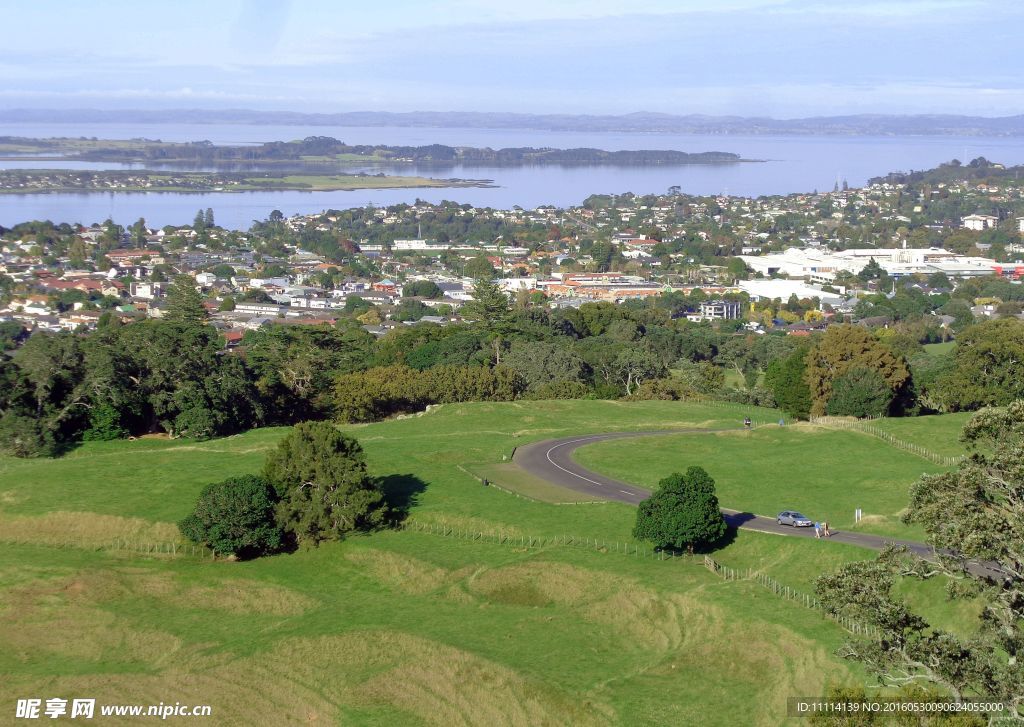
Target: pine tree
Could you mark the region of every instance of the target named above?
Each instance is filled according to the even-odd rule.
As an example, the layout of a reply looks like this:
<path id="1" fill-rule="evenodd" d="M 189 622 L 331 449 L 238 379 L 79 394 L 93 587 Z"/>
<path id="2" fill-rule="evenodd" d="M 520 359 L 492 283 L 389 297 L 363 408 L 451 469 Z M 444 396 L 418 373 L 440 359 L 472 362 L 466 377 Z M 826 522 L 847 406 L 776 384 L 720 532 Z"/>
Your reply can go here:
<path id="1" fill-rule="evenodd" d="M 273 485 L 281 501 L 278 507 L 278 522 L 284 530 L 293 534 L 301 545 L 315 545 L 324 540 L 340 540 L 350 531 L 376 527 L 383 523 L 387 510 L 383 493 L 378 482 L 368 474 L 363 451 L 357 440 L 339 431 L 330 422 L 306 422 L 295 426 L 268 457 L 264 471 L 265 476 Z"/>
<path id="2" fill-rule="evenodd" d="M 195 287 L 195 280 L 187 275 L 181 275 L 176 277 L 167 292 L 166 301 L 165 320 L 176 323 L 191 324 L 204 324 L 208 316 L 207 311 L 203 304 L 203 297 Z"/>

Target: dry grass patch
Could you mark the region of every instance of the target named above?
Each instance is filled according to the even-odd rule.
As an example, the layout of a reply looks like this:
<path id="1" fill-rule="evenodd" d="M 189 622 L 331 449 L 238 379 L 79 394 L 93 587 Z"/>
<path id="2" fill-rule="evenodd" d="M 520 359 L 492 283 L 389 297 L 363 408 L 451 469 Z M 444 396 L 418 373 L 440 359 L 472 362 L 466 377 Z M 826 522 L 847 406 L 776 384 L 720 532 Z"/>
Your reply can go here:
<path id="1" fill-rule="evenodd" d="M 337 706 L 318 692 L 282 674 L 262 660 L 235 661 L 224 667 L 198 657 L 187 667 L 175 666 L 155 674 L 107 674 L 37 678 L 19 678 L 10 682 L 12 694 L 35 694 L 88 695 L 96 698 L 98 703 L 117 704 L 132 703 L 145 705 L 177 702 L 188 705 L 212 705 L 212 718 L 174 718 L 174 723 L 185 725 L 222 725 L 226 727 L 250 727 L 254 725 L 336 725 Z M 129 718 L 104 718 L 103 725 L 138 725 L 139 717 Z M 6 705 L 0 697 L 0 708 L 14 710 L 14 704 Z"/>
<path id="2" fill-rule="evenodd" d="M 846 681 L 850 673 L 831 658 L 828 650 L 817 643 L 785 627 L 762 622 L 754 626 L 733 620 L 702 636 L 699 642 L 688 643 L 687 648 L 677 651 L 677 663 L 686 662 L 689 669 L 728 675 L 728 689 L 745 688 L 756 694 L 750 703 L 758 705 L 754 716 L 754 724 L 773 725 L 779 723 L 779 715 L 785 715 L 787 696 L 807 694 L 824 694 L 829 684 Z"/>
<path id="3" fill-rule="evenodd" d="M 70 577 L 34 581 L 9 590 L 6 594 L 7 608 L 0 615 L 0 641 L 20 660 L 27 660 L 35 652 L 40 651 L 84 660 L 152 663 L 155 655 L 162 660 L 180 649 L 181 641 L 169 634 L 156 631 L 131 629 L 118 622 L 117 617 L 99 607 L 103 602 L 122 597 L 130 591 L 123 579 L 109 572 L 77 573 Z"/>
<path id="4" fill-rule="evenodd" d="M 398 654 L 401 663 L 369 680 L 359 688 L 359 694 L 375 700 L 382 700 L 415 716 L 427 724 L 450 726 L 471 726 L 598 725 L 614 723 L 614 712 L 606 705 L 596 705 L 591 700 L 575 698 L 505 667 L 460 650 L 406 635 L 386 634 L 386 651 Z"/>
<path id="5" fill-rule="evenodd" d="M 490 600 L 510 605 L 541 606 L 554 605 L 579 606 L 600 598 L 618 586 L 619 580 L 608 574 L 587 570 L 563 563 L 546 561 L 530 561 L 482 571 L 473 577 L 469 584 L 470 590 Z"/>
<path id="6" fill-rule="evenodd" d="M 424 595 L 440 588 L 447 582 L 450 576 L 449 571 L 412 557 L 377 549 L 361 549 L 345 552 L 345 558 L 368 572 L 371 577 L 387 586 L 412 595 Z"/>
<path id="7" fill-rule="evenodd" d="M 623 588 L 611 596 L 585 609 L 584 616 L 590 620 L 612 627 L 626 643 L 642 649 L 663 652 L 679 648 L 689 627 L 688 619 L 706 606 L 688 600 L 677 594 L 663 595 L 634 584 L 625 584 Z"/>
<path id="8" fill-rule="evenodd" d="M 20 661 L 26 661 L 40 652 L 58 655 L 62 657 L 99 662 L 133 663 L 154 666 L 171 659 L 181 648 L 181 640 L 171 634 L 154 630 L 132 629 L 119 622 L 115 615 L 101 609 L 80 604 L 61 605 L 59 612 L 43 609 L 27 614 L 6 613 L 0 620 L 0 640 Z"/>
<path id="9" fill-rule="evenodd" d="M 267 652 L 245 658 L 228 660 L 195 654 L 155 675 L 74 676 L 18 679 L 14 692 L 85 693 L 105 702 L 146 704 L 172 700 L 188 704 L 211 704 L 217 725 L 254 725 L 336 724 L 341 707 L 377 708 L 404 715 L 401 723 L 447 725 L 604 725 L 616 722 L 612 708 L 550 687 L 544 683 L 464 651 L 429 640 L 390 631 L 365 631 L 335 636 L 284 639 Z"/>
<path id="10" fill-rule="evenodd" d="M 255 581 L 231 579 L 212 587 L 196 587 L 175 591 L 172 600 L 178 605 L 226 611 L 238 615 L 247 615 L 254 614 L 285 617 L 297 616 L 318 606 L 319 602 L 296 591 Z"/>
<path id="11" fill-rule="evenodd" d="M 31 582 L 6 591 L 7 603 L 16 612 L 15 619 L 36 613 L 46 613 L 76 605 L 99 606 L 110 602 L 132 598 L 152 599 L 183 608 L 220 610 L 239 615 L 255 614 L 287 617 L 301 614 L 319 605 L 318 601 L 293 590 L 260 582 L 241 579 L 224 579 L 214 586 L 185 586 L 169 573 L 156 573 L 144 568 L 110 568 L 102 570 L 84 571 L 65 577 Z"/>
<path id="12" fill-rule="evenodd" d="M 204 646 L 185 646 L 178 637 L 165 632 L 132 628 L 107 607 L 119 599 L 148 597 L 183 607 L 210 607 L 243 614 L 295 615 L 316 602 L 282 588 L 238 580 L 215 587 L 182 587 L 173 577 L 142 569 L 121 569 L 114 571 L 81 572 L 72 577 L 39 581 L 7 591 L 15 607 L 0 613 L 0 642 L 12 657 L 27 664 L 46 653 L 81 662 L 96 662 L 96 675 L 58 675 L 35 677 L 5 674 L 3 678 L 11 693 L 86 694 L 102 702 L 152 704 L 160 703 L 212 704 L 217 725 L 300 724 L 318 720 L 333 725 L 336 705 L 288 676 L 295 666 L 263 655 L 238 659 L 226 651 L 209 654 Z"/>
<path id="13" fill-rule="evenodd" d="M 111 547 L 119 541 L 144 545 L 155 544 L 182 543 L 182 537 L 176 524 L 85 512 L 72 512 L 59 511 L 33 516 L 17 516 L 0 513 L 0 542 L 97 548 Z"/>
<path id="14" fill-rule="evenodd" d="M 581 568 L 558 562 L 532 561 L 483 571 L 472 578 L 468 584 L 470 591 L 494 602 L 512 606 L 539 607 L 557 606 L 566 607 L 588 621 L 610 627 L 622 641 L 624 648 L 662 652 L 678 648 L 684 643 L 686 633 L 694 623 L 704 626 L 712 620 L 724 621 L 724 615 L 713 613 L 711 607 L 679 594 L 663 594 L 644 586 L 634 579 Z"/>

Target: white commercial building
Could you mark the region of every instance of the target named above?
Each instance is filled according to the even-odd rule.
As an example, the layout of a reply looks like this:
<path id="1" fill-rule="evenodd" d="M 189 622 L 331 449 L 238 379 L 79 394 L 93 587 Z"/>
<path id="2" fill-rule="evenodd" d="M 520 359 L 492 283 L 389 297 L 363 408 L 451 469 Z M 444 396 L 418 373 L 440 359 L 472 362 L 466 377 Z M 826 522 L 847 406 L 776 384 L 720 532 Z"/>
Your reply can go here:
<path id="1" fill-rule="evenodd" d="M 825 292 L 819 288 L 813 287 L 800 280 L 757 280 L 738 281 L 737 286 L 749 295 L 752 302 L 778 299 L 786 303 L 793 294 L 799 299 L 808 299 L 819 298 L 822 304 L 839 305 L 844 299 L 841 294 Z"/>
<path id="2" fill-rule="evenodd" d="M 745 255 L 740 256 L 748 268 L 767 277 L 783 274 L 792 278 L 803 278 L 814 282 L 829 283 L 837 272 L 859 273 L 872 259 L 892 277 L 941 272 L 953 277 L 974 277 L 1005 273 L 1007 268 L 988 258 L 965 256 L 939 248 L 867 248 L 849 249 L 837 252 L 815 248 L 790 248 L 783 252 L 759 256 Z"/>

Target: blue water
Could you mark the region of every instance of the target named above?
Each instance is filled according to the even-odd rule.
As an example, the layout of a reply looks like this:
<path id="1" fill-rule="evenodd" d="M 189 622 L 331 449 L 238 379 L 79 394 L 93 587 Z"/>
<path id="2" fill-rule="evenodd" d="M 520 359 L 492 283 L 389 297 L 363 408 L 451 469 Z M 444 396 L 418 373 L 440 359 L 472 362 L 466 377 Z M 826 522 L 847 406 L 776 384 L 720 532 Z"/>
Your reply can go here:
<path id="1" fill-rule="evenodd" d="M 896 170 L 925 169 L 954 158 L 966 161 L 979 155 L 1007 164 L 1024 164 L 1024 139 L 964 137 L 832 137 L 704 136 L 669 134 L 583 133 L 499 129 L 426 129 L 422 128 L 155 124 L 0 124 L 0 136 L 81 136 L 116 139 L 141 137 L 171 141 L 209 140 L 218 144 L 248 144 L 318 135 L 332 136 L 350 143 L 409 145 L 441 144 L 500 147 L 591 147 L 605 149 L 671 149 L 690 152 L 725 151 L 765 162 L 710 165 L 619 167 L 422 167 L 409 166 L 361 167 L 369 171 L 451 178 L 491 179 L 498 187 L 306 192 L 301 191 L 226 193 L 51 194 L 0 196 L 0 226 L 31 219 L 89 223 L 111 218 L 128 224 L 143 216 L 151 226 L 191 223 L 197 209 L 213 207 L 218 224 L 242 230 L 277 208 L 287 215 L 370 204 L 385 205 L 421 199 L 434 202 L 446 199 L 478 206 L 531 208 L 544 204 L 574 206 L 593 193 L 662 193 L 675 184 L 686 193 L 761 196 L 830 189 L 843 178 L 852 186 L 863 185 L 868 178 Z M 125 168 L 121 165 L 0 161 L 0 168 Z"/>

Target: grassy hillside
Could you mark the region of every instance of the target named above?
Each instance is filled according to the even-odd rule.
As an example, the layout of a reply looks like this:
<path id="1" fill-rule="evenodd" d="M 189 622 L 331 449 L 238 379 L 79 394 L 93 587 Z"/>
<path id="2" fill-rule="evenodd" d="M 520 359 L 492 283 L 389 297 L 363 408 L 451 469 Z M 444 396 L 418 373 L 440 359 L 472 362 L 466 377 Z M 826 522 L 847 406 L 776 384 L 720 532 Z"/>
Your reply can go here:
<path id="1" fill-rule="evenodd" d="M 904 441 L 919 445 L 939 454 L 956 456 L 966 454 L 966 449 L 963 443 L 958 440 L 963 427 L 972 416 L 971 412 L 938 415 L 932 416 L 901 418 L 888 418 L 871 421 L 869 425 L 883 430 Z"/>
<path id="2" fill-rule="evenodd" d="M 686 724 L 778 724 L 784 721 L 786 695 L 822 695 L 828 682 L 862 679 L 858 669 L 832 655 L 846 635 L 836 624 L 749 581 L 723 581 L 693 560 L 658 561 L 596 550 L 469 541 L 410 531 L 375 533 L 313 550 L 237 564 L 190 556 L 144 555 L 111 544 L 175 541 L 174 521 L 186 514 L 201 486 L 229 475 L 256 471 L 284 430 L 270 429 L 210 442 L 148 440 L 86 444 L 60 460 L 0 460 L 0 681 L 0 714 L 11 714 L 13 698 L 89 695 L 107 703 L 211 703 L 217 724 Z M 385 478 L 393 498 L 405 499 L 416 522 L 515 535 L 571 535 L 629 543 L 635 510 L 623 504 L 555 505 L 523 499 L 481 485 L 466 469 L 500 462 L 519 444 L 577 431 L 737 426 L 745 413 L 768 421 L 774 412 L 664 402 L 624 403 L 595 401 L 452 405 L 418 416 L 349 429 L 364 445 L 372 471 Z M 820 571 L 871 554 L 842 544 L 742 533 L 715 557 L 734 568 L 757 568 L 806 593 Z M 920 470 L 922 461 L 855 432 L 804 434 L 833 450 L 854 445 L 876 463 Z M 737 436 L 691 435 L 632 441 L 637 448 L 673 441 L 724 447 L 757 433 Z M 769 441 L 765 449 L 793 447 L 802 458 L 809 450 L 797 440 Z M 964 615 L 938 606 L 940 616 L 954 621 Z M 762 460 L 746 459 L 752 473 L 764 469 Z"/>

